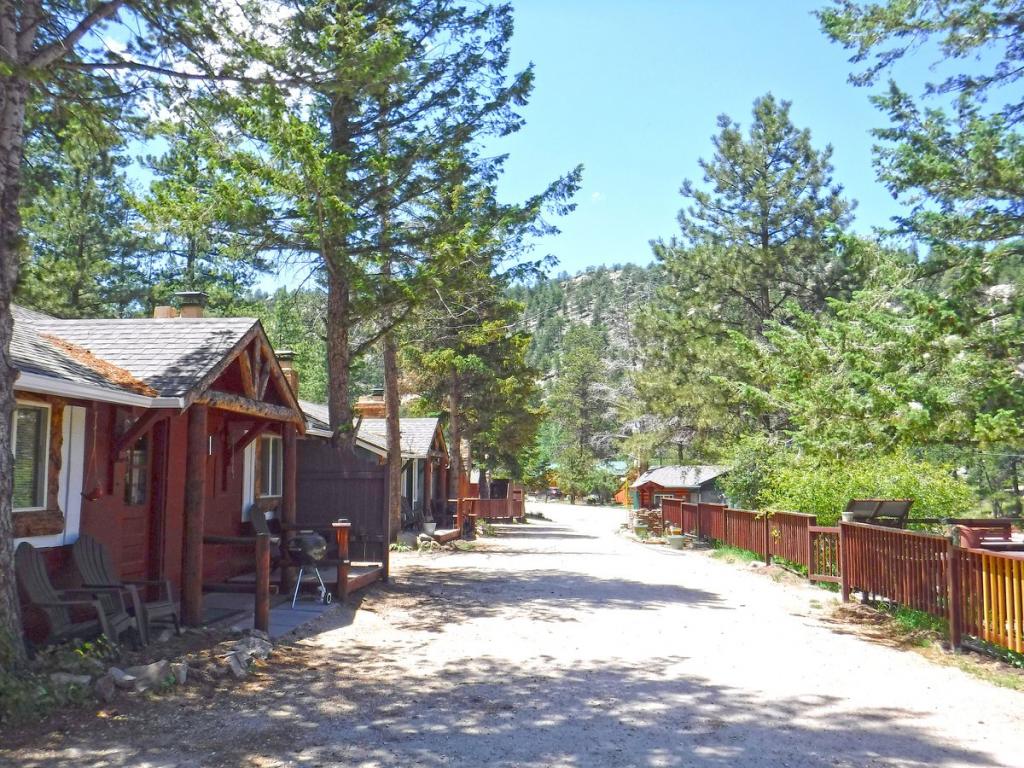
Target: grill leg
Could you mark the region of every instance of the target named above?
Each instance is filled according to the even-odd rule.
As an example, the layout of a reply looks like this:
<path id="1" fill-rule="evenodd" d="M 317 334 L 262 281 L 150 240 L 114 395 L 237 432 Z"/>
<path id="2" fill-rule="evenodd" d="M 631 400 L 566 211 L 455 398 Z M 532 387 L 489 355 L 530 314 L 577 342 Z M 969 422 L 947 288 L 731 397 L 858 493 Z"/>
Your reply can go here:
<path id="1" fill-rule="evenodd" d="M 296 604 L 299 591 L 302 583 L 302 579 L 304 571 L 304 567 L 300 567 L 300 568 L 296 582 L 292 603 L 292 608 L 294 609 Z"/>
<path id="2" fill-rule="evenodd" d="M 321 601 L 325 603 L 328 602 L 326 596 L 329 594 L 325 584 L 322 578 L 318 568 L 313 569 L 319 583 L 321 592 Z"/>

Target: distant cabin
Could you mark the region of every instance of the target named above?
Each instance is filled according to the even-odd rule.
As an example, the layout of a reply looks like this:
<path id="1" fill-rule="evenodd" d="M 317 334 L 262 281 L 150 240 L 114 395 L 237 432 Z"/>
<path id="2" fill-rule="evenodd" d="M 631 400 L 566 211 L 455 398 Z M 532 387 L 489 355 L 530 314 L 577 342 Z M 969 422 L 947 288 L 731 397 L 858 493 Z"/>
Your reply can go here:
<path id="1" fill-rule="evenodd" d="M 630 486 L 631 494 L 634 505 L 640 508 L 654 509 L 659 507 L 661 498 L 666 497 L 682 498 L 690 502 L 719 503 L 724 502 L 724 496 L 718 484 L 719 479 L 728 471 L 729 467 L 717 465 L 672 465 L 652 469 L 639 476 Z"/>

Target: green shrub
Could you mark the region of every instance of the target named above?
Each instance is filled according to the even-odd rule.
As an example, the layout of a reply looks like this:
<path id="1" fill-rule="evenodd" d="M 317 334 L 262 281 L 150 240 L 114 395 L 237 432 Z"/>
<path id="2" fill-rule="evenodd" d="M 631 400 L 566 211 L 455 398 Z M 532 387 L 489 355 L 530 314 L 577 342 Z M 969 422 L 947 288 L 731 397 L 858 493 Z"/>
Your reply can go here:
<path id="1" fill-rule="evenodd" d="M 776 466 L 761 493 L 761 503 L 767 508 L 797 511 L 817 515 L 819 525 L 835 525 L 850 498 L 913 498 L 910 518 L 958 516 L 970 514 L 977 504 L 975 493 L 964 481 L 954 476 L 952 468 L 913 458 L 905 454 L 893 454 L 862 459 L 832 462 L 793 461 Z"/>

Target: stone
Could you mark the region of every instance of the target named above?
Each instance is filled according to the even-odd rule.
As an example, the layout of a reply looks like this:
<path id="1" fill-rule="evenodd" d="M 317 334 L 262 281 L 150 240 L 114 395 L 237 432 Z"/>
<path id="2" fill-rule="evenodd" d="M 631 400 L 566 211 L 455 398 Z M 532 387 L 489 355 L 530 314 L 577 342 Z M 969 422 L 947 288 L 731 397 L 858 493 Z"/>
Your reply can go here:
<path id="1" fill-rule="evenodd" d="M 428 534 L 424 533 L 420 533 L 417 537 L 417 544 L 429 544 L 434 541 L 433 537 Z"/>
<path id="2" fill-rule="evenodd" d="M 109 703 L 114 699 L 116 692 L 116 687 L 114 679 L 111 675 L 106 674 L 96 679 L 93 689 L 94 695 L 101 701 L 105 703 Z"/>
<path id="3" fill-rule="evenodd" d="M 171 675 L 170 664 L 167 660 L 161 660 L 147 665 L 131 666 L 124 671 L 135 679 L 135 691 L 140 692 L 164 684 Z"/>
<path id="4" fill-rule="evenodd" d="M 228 670 L 238 679 L 245 678 L 248 672 L 246 664 L 242 661 L 236 653 L 230 653 L 225 658 Z"/>
<path id="5" fill-rule="evenodd" d="M 109 667 L 108 674 L 118 688 L 129 690 L 135 688 L 136 678 L 117 667 Z"/>
<path id="6" fill-rule="evenodd" d="M 411 547 L 415 547 L 417 544 L 417 535 L 415 532 L 403 531 L 398 534 L 397 541 L 400 545 Z"/>
<path id="7" fill-rule="evenodd" d="M 185 662 L 170 663 L 170 669 L 178 685 L 184 685 L 187 681 L 189 669 L 188 664 Z"/>
<path id="8" fill-rule="evenodd" d="M 270 642 L 271 639 L 268 633 L 262 630 L 254 628 L 249 631 L 249 635 L 253 637 L 258 638 L 265 641 Z"/>
<path id="9" fill-rule="evenodd" d="M 92 675 L 79 675 L 63 672 L 54 672 L 49 675 L 52 684 L 60 686 L 68 686 L 72 685 L 81 686 L 88 686 L 92 680 Z"/>
<path id="10" fill-rule="evenodd" d="M 157 634 L 155 638 L 155 642 L 160 643 L 165 643 L 172 639 L 174 633 L 171 628 L 164 628 Z"/>
<path id="11" fill-rule="evenodd" d="M 244 664 L 248 663 L 250 659 L 255 658 L 263 660 L 269 656 L 273 649 L 273 645 L 268 641 L 255 636 L 247 636 L 234 643 L 231 652 L 239 658 Z"/>

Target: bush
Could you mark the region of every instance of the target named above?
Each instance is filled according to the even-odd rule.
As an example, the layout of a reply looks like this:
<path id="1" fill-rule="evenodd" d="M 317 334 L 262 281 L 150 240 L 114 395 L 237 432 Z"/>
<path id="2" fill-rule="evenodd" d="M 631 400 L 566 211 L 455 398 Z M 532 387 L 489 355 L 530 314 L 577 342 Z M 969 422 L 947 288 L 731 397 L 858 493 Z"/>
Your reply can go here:
<path id="1" fill-rule="evenodd" d="M 974 491 L 962 480 L 954 476 L 952 468 L 912 458 L 904 453 L 838 462 L 791 461 L 777 466 L 762 490 L 760 501 L 765 508 L 796 511 L 817 515 L 818 525 L 835 525 L 850 498 L 913 498 L 910 518 L 960 516 L 970 513 L 977 503 Z"/>

